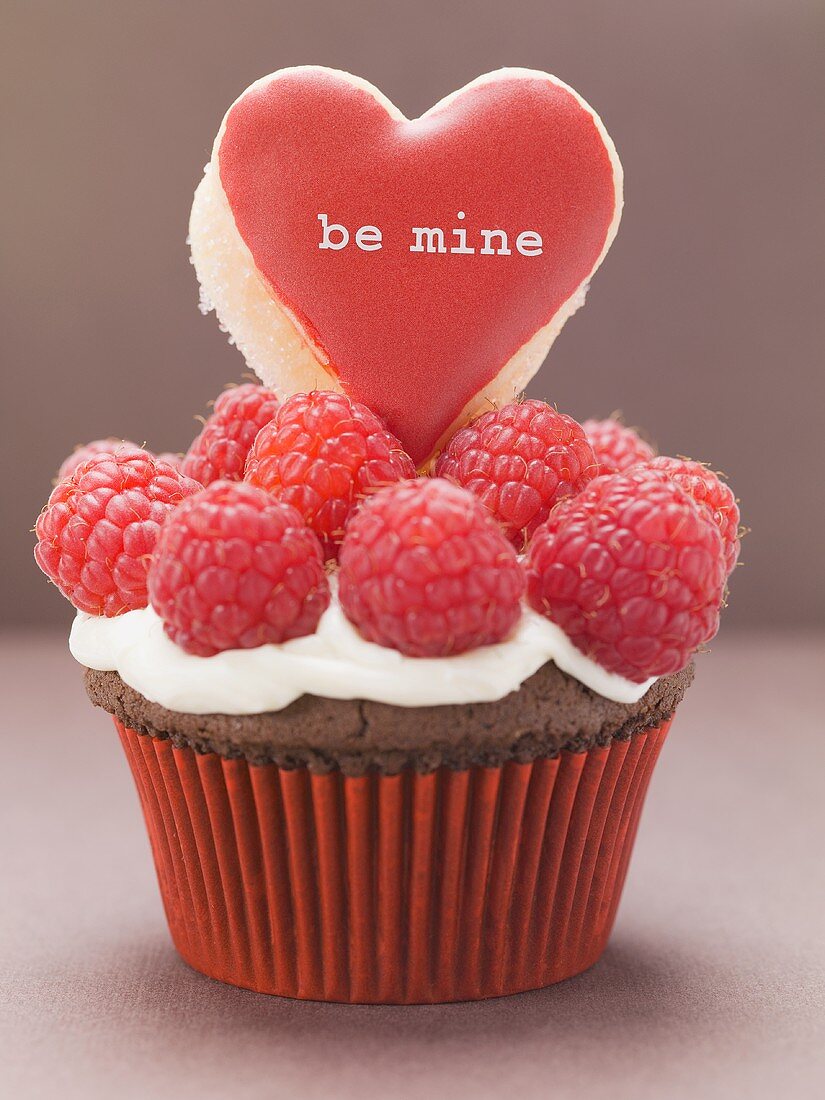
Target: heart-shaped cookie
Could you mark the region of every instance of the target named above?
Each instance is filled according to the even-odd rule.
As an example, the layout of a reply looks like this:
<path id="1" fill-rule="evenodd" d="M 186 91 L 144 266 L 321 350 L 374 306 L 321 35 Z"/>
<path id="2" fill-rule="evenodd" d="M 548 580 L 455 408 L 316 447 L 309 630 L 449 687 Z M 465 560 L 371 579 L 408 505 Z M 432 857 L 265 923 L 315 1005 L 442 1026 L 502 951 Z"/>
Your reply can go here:
<path id="1" fill-rule="evenodd" d="M 255 83 L 233 104 L 224 119 L 192 208 L 189 237 L 205 309 L 212 308 L 259 377 L 281 395 L 314 388 L 338 388 L 380 413 L 419 465 L 426 462 L 453 428 L 492 402 L 509 401 L 533 376 L 566 319 L 582 304 L 588 282 L 613 240 L 622 210 L 622 171 L 615 149 L 598 116 L 572 89 L 546 73 L 510 68 L 479 78 L 414 120 L 408 120 L 374 87 L 347 74 L 315 66 L 282 70 Z"/>

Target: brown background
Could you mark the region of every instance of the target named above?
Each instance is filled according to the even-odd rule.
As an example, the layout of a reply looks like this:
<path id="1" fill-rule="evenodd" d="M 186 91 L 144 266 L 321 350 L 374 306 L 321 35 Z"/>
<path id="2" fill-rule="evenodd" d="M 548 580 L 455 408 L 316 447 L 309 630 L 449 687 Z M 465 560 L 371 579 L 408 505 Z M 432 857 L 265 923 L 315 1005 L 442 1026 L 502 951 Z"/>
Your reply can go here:
<path id="1" fill-rule="evenodd" d="M 824 402 L 822 347 L 823 152 L 821 108 L 825 79 L 822 51 L 825 7 L 820 0 L 694 0 L 690 3 L 600 0 L 382 3 L 358 2 L 71 2 L 11 4 L 1 68 L 5 94 L 3 236 L 2 562 L 0 604 L 10 623 L 68 621 L 69 610 L 38 574 L 31 559 L 30 529 L 59 461 L 74 443 L 106 434 L 125 435 L 159 449 L 184 449 L 194 433 L 193 414 L 244 366 L 213 320 L 201 317 L 184 239 L 190 200 L 224 109 L 251 80 L 284 65 L 313 62 L 349 69 L 375 82 L 411 115 L 480 73 L 507 64 L 549 69 L 579 89 L 602 115 L 619 148 L 628 180 L 622 229 L 584 308 L 569 324 L 530 391 L 579 417 L 622 409 L 629 422 L 644 425 L 666 451 L 707 459 L 730 474 L 752 529 L 735 582 L 729 624 L 810 624 L 823 619 L 822 413 Z"/>

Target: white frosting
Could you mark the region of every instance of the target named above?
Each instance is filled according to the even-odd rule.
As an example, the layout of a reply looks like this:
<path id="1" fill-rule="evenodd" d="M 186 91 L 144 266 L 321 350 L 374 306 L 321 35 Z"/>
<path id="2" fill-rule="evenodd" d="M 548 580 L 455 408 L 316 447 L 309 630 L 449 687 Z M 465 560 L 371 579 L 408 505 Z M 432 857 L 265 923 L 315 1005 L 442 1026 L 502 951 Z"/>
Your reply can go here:
<path id="1" fill-rule="evenodd" d="M 495 701 L 515 690 L 548 660 L 596 692 L 616 702 L 633 703 L 640 699 L 655 680 L 637 684 L 605 670 L 577 650 L 557 626 L 527 607 L 514 633 L 505 641 L 451 657 L 431 659 L 413 658 L 364 640 L 344 616 L 335 597 L 314 634 L 276 645 L 226 651 L 208 658 L 189 655 L 165 635 L 161 619 L 150 607 L 110 618 L 77 614 L 70 634 L 70 652 L 81 664 L 100 671 L 117 671 L 125 682 L 148 699 L 170 710 L 193 713 L 251 714 L 281 709 L 304 694 L 340 699 L 364 699 L 406 707 Z"/>

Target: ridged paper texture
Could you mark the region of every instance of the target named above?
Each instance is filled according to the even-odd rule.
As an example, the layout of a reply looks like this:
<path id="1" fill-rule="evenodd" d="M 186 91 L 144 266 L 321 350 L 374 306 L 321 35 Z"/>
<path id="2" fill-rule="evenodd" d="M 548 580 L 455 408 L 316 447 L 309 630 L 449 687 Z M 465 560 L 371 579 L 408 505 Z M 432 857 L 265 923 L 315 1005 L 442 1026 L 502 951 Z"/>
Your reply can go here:
<path id="1" fill-rule="evenodd" d="M 491 768 L 347 777 L 336 771 L 321 775 L 204 754 L 128 730 L 116 722 L 135 779 L 148 828 L 167 919 L 177 950 L 191 966 L 215 978 L 262 992 L 309 999 L 375 1003 L 415 1003 L 484 998 L 540 987 L 574 975 L 593 964 L 603 951 L 614 920 L 650 774 L 670 724 L 588 752 Z"/>

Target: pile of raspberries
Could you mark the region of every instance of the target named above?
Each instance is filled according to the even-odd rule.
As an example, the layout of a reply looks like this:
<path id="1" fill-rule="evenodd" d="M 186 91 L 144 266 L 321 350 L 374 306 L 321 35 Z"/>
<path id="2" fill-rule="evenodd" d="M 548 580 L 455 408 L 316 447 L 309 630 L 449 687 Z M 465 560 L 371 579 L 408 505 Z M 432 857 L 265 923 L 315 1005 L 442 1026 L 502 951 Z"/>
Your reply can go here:
<path id="1" fill-rule="evenodd" d="M 331 599 L 330 580 L 336 576 L 341 609 L 365 639 L 417 658 L 447 657 L 506 640 L 521 619 L 524 602 L 559 626 L 582 652 L 606 669 L 636 682 L 678 671 L 716 632 L 729 576 L 739 554 L 739 509 L 730 487 L 702 463 L 656 455 L 637 433 L 614 419 L 579 423 L 539 400 L 520 400 L 489 412 L 457 431 L 422 476 L 398 440 L 372 410 L 338 392 L 318 391 L 281 400 L 261 386 L 249 383 L 226 389 L 185 456 L 157 455 L 128 441 L 100 440 L 81 448 L 62 463 L 57 484 L 36 523 L 36 562 L 77 609 L 90 615 L 115 616 L 152 605 L 172 642 L 201 658 L 312 634 Z"/>

